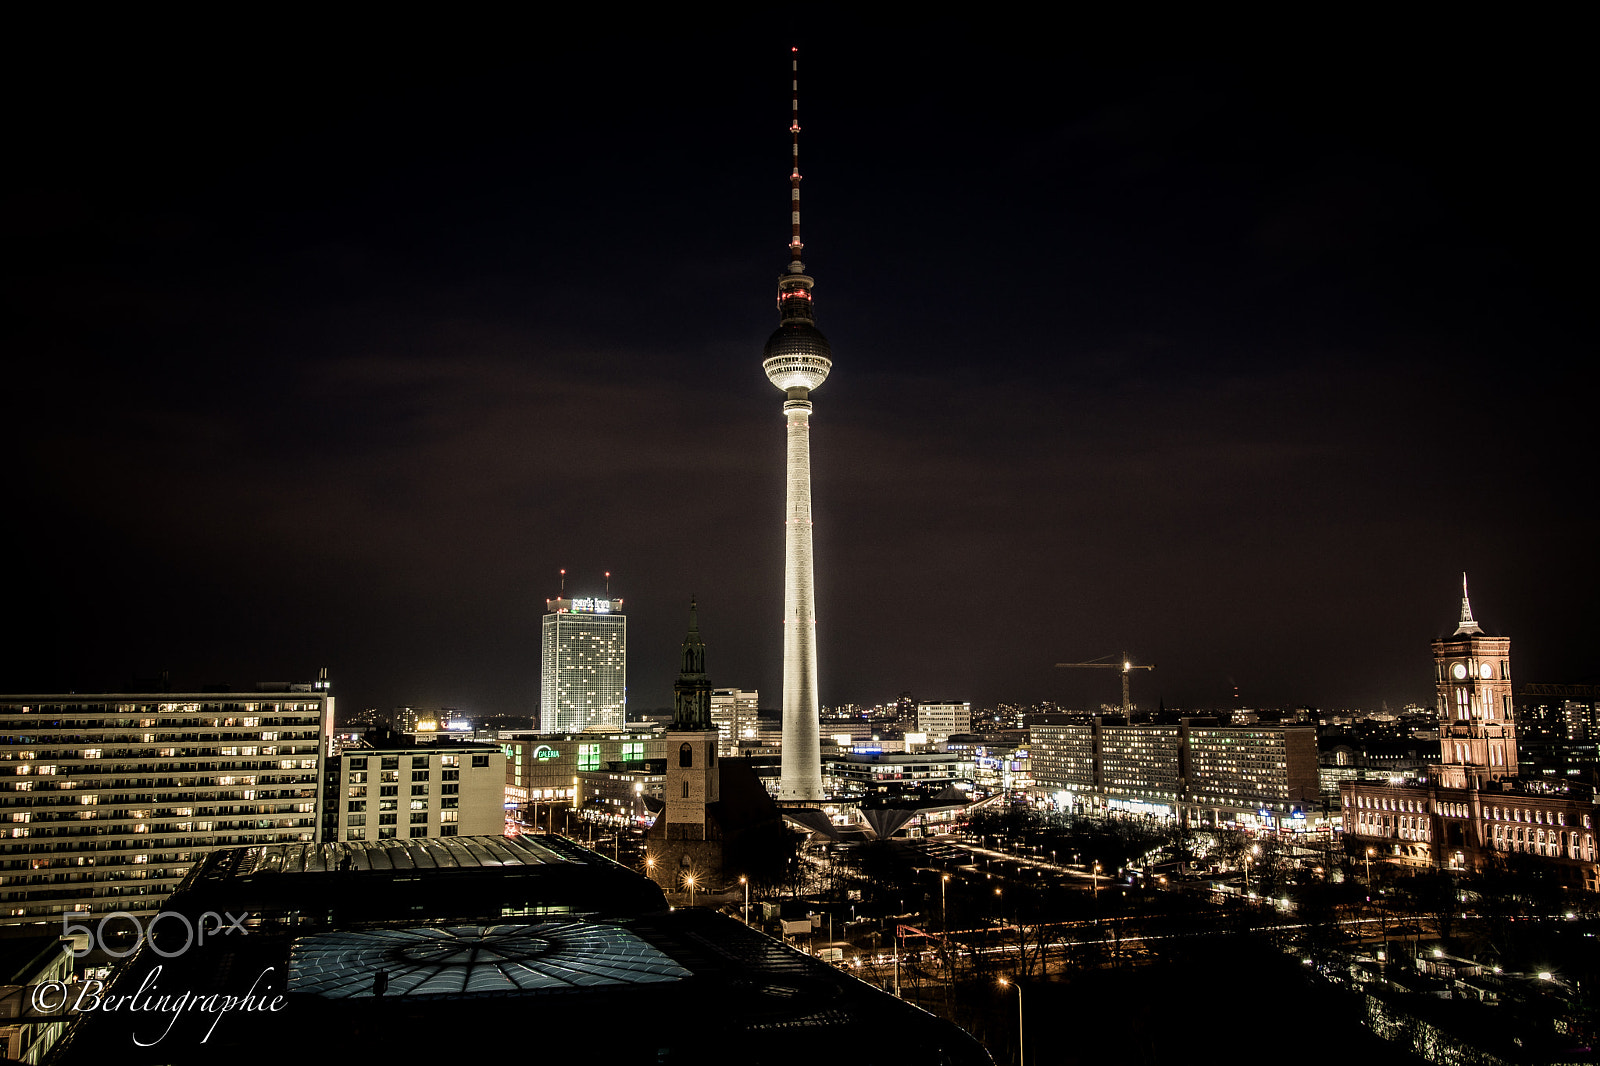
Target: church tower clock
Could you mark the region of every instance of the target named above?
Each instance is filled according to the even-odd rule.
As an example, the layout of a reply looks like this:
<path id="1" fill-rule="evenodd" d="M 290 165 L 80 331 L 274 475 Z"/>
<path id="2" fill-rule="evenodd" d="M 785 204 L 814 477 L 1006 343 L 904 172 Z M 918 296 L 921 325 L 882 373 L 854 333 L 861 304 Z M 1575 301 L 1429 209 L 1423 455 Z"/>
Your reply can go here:
<path id="1" fill-rule="evenodd" d="M 1518 771 L 1516 733 L 1510 672 L 1509 637 L 1488 635 L 1474 619 L 1467 590 L 1466 575 L 1463 575 L 1460 621 L 1454 635 L 1433 641 L 1438 705 L 1441 761 L 1436 777 L 1440 786 L 1452 788 L 1480 788 L 1487 782 L 1517 777 Z"/>

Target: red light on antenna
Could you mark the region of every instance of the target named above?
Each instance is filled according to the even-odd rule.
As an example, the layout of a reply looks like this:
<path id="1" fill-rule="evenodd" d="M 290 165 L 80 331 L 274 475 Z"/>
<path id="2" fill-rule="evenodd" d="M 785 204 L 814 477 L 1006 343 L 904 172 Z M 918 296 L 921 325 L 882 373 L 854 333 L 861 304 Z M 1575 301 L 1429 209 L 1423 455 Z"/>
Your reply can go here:
<path id="1" fill-rule="evenodd" d="M 793 52 L 797 52 L 799 48 L 795 47 L 792 47 L 791 50 Z"/>

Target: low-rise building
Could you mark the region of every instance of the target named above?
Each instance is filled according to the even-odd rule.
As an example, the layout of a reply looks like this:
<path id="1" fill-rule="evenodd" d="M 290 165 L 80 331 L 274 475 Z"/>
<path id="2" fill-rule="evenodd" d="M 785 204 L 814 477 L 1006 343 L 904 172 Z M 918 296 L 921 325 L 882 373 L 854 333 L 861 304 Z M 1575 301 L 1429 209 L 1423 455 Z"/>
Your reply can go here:
<path id="1" fill-rule="evenodd" d="M 825 755 L 822 761 L 822 773 L 825 791 L 833 799 L 861 798 L 907 791 L 937 791 L 958 782 L 971 783 L 973 768 L 971 759 L 947 753 L 901 753 L 851 751 Z"/>
<path id="2" fill-rule="evenodd" d="M 511 807 L 529 810 L 536 804 L 573 805 L 583 778 L 590 778 L 591 787 L 602 788 L 607 774 L 645 775 L 628 779 L 645 784 L 644 794 L 660 800 L 661 777 L 667 761 L 666 741 L 662 733 L 629 730 L 527 735 L 500 744 L 505 757 L 504 802 Z"/>
<path id="3" fill-rule="evenodd" d="M 510 1061 L 542 1048 L 547 1057 L 615 1062 L 811 1063 L 892 1034 L 893 1053 L 856 1055 L 863 1063 L 887 1060 L 989 1066 L 991 1058 L 968 1033 L 706 905 L 670 908 L 660 886 L 562 837 L 495 836 L 239 848 L 210 855 L 169 904 L 168 913 L 198 925 L 206 913 L 250 913 L 249 936 L 211 936 L 173 959 L 139 951 L 107 979 L 106 999 L 126 1001 L 159 983 L 158 992 L 241 1001 L 236 1010 L 85 1011 L 60 1056 L 60 1064 L 211 1062 L 240 1066 L 282 1062 L 292 1033 L 294 1056 L 314 1062 Z M 573 1054 L 578 1040 L 588 1040 L 604 1053 Z"/>
<path id="4" fill-rule="evenodd" d="M 989 793 L 1014 790 L 1027 790 L 1033 787 L 1032 767 L 1027 730 L 1009 730 L 996 733 L 980 734 L 958 734 L 947 738 L 942 747 L 948 753 L 970 759 L 973 764 L 973 784 L 980 791 Z"/>
<path id="5" fill-rule="evenodd" d="M 505 754 L 497 745 L 437 745 L 382 750 L 352 749 L 340 755 L 336 775 L 338 812 L 337 841 L 494 835 L 504 831 Z"/>

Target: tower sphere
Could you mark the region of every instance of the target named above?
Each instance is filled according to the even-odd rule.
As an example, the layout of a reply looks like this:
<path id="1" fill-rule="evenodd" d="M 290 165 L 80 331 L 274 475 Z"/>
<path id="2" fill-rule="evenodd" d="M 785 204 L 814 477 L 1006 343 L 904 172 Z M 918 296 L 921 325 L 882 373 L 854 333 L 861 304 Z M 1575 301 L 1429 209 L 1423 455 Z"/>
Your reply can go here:
<path id="1" fill-rule="evenodd" d="M 804 322 L 783 325 L 774 332 L 765 345 L 763 368 L 770 381 L 779 389 L 787 390 L 795 388 L 816 389 L 826 378 L 831 368 L 831 350 L 828 340 L 815 326 Z"/>
<path id="2" fill-rule="evenodd" d="M 812 278 L 800 273 L 790 273 L 780 277 L 779 307 L 781 316 L 780 326 L 767 340 L 763 354 L 763 369 L 775 387 L 786 391 L 796 389 L 812 390 L 821 385 L 831 369 L 831 347 L 826 337 L 815 325 L 811 294 Z"/>

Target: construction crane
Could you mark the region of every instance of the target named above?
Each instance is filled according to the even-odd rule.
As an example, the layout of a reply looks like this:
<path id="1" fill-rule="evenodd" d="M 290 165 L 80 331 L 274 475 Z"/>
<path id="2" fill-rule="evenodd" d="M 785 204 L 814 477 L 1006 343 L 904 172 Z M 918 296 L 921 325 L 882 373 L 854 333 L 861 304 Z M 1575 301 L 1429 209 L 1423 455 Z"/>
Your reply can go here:
<path id="1" fill-rule="evenodd" d="M 1122 677 L 1122 714 L 1129 715 L 1132 711 L 1129 689 L 1129 677 L 1132 670 L 1154 670 L 1154 664 L 1134 664 L 1125 652 L 1120 659 L 1115 661 L 1105 661 L 1112 659 L 1109 655 L 1093 661 L 1076 663 L 1056 663 L 1057 668 L 1107 668 L 1120 670 Z"/>

